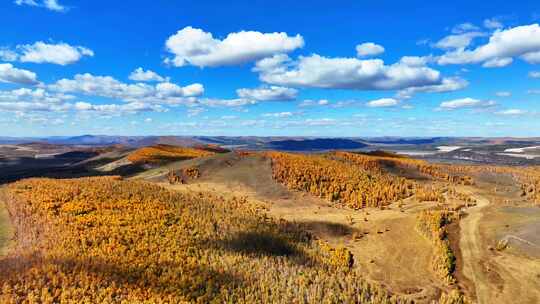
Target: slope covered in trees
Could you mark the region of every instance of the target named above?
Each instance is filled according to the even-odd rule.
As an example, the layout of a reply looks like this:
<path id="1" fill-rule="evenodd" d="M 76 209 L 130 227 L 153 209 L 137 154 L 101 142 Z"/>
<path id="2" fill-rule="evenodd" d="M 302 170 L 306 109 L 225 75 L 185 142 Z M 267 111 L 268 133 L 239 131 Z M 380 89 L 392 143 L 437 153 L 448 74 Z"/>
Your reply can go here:
<path id="1" fill-rule="evenodd" d="M 381 288 L 364 282 L 358 269 L 350 267 L 354 260 L 346 249 L 333 247 L 312 240 L 311 236 L 289 222 L 273 220 L 260 208 L 243 199 L 227 199 L 214 195 L 197 192 L 170 192 L 156 185 L 138 181 L 125 181 L 112 177 L 100 177 L 65 180 L 43 179 L 25 180 L 8 185 L 5 197 L 16 232 L 15 246 L 9 255 L 0 259 L 0 303 L 7 303 L 270 303 L 404 303 L 405 301 L 389 297 Z"/>
<path id="2" fill-rule="evenodd" d="M 200 147 L 196 148 L 191 148 L 159 144 L 161 145 L 150 146 L 137 149 L 128 156 L 128 160 L 134 163 L 154 164 L 158 164 L 170 161 L 184 160 L 212 155 L 216 153 L 216 149 Z"/>
<path id="3" fill-rule="evenodd" d="M 382 173 L 378 170 L 372 170 L 372 164 L 367 162 L 361 166 L 353 165 L 346 162 L 330 158 L 323 155 L 306 155 L 277 152 L 270 152 L 266 154 L 272 159 L 273 178 L 291 189 L 305 191 L 322 198 L 343 204 L 351 208 L 356 209 L 367 207 L 380 207 L 411 195 L 414 187 L 413 183 L 403 178 Z M 373 164 L 373 169 L 377 168 Z"/>
<path id="4" fill-rule="evenodd" d="M 410 169 L 418 174 L 425 175 L 439 181 L 454 184 L 470 185 L 474 182 L 471 177 L 465 174 L 467 172 L 467 167 L 452 166 L 440 164 L 430 164 L 424 161 L 405 157 L 399 157 L 388 153 L 371 155 L 337 151 L 325 154 L 298 154 L 278 152 L 269 152 L 265 154 L 272 159 L 273 177 L 279 182 L 291 189 L 308 192 L 316 196 L 357 209 L 368 207 L 380 207 L 405 198 L 415 195 L 419 201 L 444 201 L 443 188 L 424 185 L 411 178 L 406 178 L 399 175 L 399 171 Z"/>

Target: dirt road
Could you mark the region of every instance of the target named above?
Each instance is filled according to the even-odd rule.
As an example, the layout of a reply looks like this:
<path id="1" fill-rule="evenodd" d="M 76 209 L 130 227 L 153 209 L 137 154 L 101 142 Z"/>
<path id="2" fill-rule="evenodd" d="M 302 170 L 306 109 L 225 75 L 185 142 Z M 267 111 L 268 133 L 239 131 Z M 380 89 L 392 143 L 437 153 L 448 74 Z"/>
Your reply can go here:
<path id="1" fill-rule="evenodd" d="M 475 295 L 479 304 L 488 303 L 489 292 L 487 279 L 482 268 L 482 264 L 479 262 L 482 255 L 481 238 L 479 228 L 479 223 L 483 216 L 483 209 L 489 205 L 489 200 L 479 195 L 475 195 L 475 199 L 477 200 L 477 205 L 466 210 L 469 215 L 460 221 L 460 245 L 463 263 L 463 273 L 474 285 Z"/>

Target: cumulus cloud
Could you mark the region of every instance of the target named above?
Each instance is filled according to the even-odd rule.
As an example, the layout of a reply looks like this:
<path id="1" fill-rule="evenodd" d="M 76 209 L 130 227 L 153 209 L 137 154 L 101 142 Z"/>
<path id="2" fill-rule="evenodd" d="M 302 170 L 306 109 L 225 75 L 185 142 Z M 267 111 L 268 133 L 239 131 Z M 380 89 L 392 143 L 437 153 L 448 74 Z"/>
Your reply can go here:
<path id="1" fill-rule="evenodd" d="M 329 101 L 326 99 L 322 99 L 318 100 L 306 100 L 302 101 L 299 105 L 301 107 L 322 106 L 325 106 L 329 104 Z"/>
<path id="2" fill-rule="evenodd" d="M 378 99 L 367 102 L 366 105 L 369 107 L 391 107 L 395 106 L 399 104 L 399 100 L 392 98 L 380 98 L 382 99 Z"/>
<path id="3" fill-rule="evenodd" d="M 155 86 L 156 97 L 160 98 L 179 97 L 188 97 L 199 96 L 204 93 L 204 87 L 200 84 L 196 83 L 183 87 L 181 87 L 173 83 L 167 82 L 162 82 Z"/>
<path id="4" fill-rule="evenodd" d="M 259 101 L 285 101 L 292 100 L 296 99 L 298 92 L 296 89 L 289 88 L 285 87 L 275 86 L 271 86 L 267 87 L 263 87 L 252 89 L 243 88 L 236 91 L 239 98 L 252 99 Z"/>
<path id="5" fill-rule="evenodd" d="M 0 65 L 0 82 L 8 83 L 12 83 L 26 85 L 34 85 L 38 84 L 37 75 L 33 72 L 27 70 L 15 68 L 12 64 L 5 63 Z"/>
<path id="6" fill-rule="evenodd" d="M 503 30 L 496 30 L 491 36 L 488 43 L 473 49 L 460 48 L 456 50 L 445 53 L 436 60 L 440 65 L 452 64 L 469 64 L 482 63 L 487 67 L 500 67 L 509 65 L 512 61 L 512 57 L 519 57 L 531 63 L 536 63 L 540 62 L 540 26 L 537 24 L 519 26 Z"/>
<path id="7" fill-rule="evenodd" d="M 294 114 L 291 112 L 278 112 L 276 113 L 266 113 L 261 116 L 265 117 L 282 118 L 288 118 L 293 116 Z"/>
<path id="8" fill-rule="evenodd" d="M 467 22 L 466 23 L 462 23 L 457 25 L 452 28 L 451 32 L 455 34 L 458 34 L 466 32 L 475 31 L 479 30 L 479 27 L 471 23 Z"/>
<path id="9" fill-rule="evenodd" d="M 153 82 L 151 81 L 161 82 L 165 81 L 165 78 L 164 78 L 155 72 L 150 70 L 145 71 L 144 69 L 140 67 L 136 69 L 128 76 L 130 80 L 146 82 Z"/>
<path id="10" fill-rule="evenodd" d="M 469 32 L 465 33 L 457 34 L 447 36 L 435 43 L 433 46 L 437 48 L 444 49 L 455 49 L 468 47 L 470 45 L 474 38 L 485 36 L 485 34 L 481 32 Z"/>
<path id="11" fill-rule="evenodd" d="M 308 126 L 332 126 L 337 124 L 339 122 L 335 119 L 327 118 L 319 118 L 317 119 L 307 119 L 303 121 L 303 125 L 304 124 Z"/>
<path id="12" fill-rule="evenodd" d="M 106 113 L 114 115 L 119 115 L 127 113 L 150 112 L 165 112 L 166 110 L 160 105 L 151 104 L 140 102 L 135 102 L 124 104 L 92 104 L 85 102 L 78 102 L 72 107 L 75 109 L 81 111 Z"/>
<path id="13" fill-rule="evenodd" d="M 127 113 L 135 113 L 149 111 L 155 111 L 162 112 L 167 110 L 160 105 L 152 104 L 141 102 L 132 102 L 124 104 L 93 104 L 81 101 L 75 102 L 76 97 L 72 95 L 67 95 L 63 93 L 56 93 L 50 92 L 42 88 L 34 89 L 23 88 L 9 91 L 0 91 L 0 111 L 25 112 L 65 112 L 69 111 L 84 112 L 106 113 L 109 115 L 121 115 Z"/>
<path id="14" fill-rule="evenodd" d="M 520 57 L 527 62 L 532 64 L 536 64 L 540 63 L 540 51 L 535 51 L 537 52 L 530 52 L 525 54 Z"/>
<path id="15" fill-rule="evenodd" d="M 62 5 L 57 1 L 59 0 L 40 0 L 42 1 L 36 0 L 15 0 L 14 3 L 20 6 L 24 5 L 38 7 L 42 7 L 52 11 L 60 12 L 64 12 L 68 10 L 67 6 Z"/>
<path id="16" fill-rule="evenodd" d="M 190 27 L 186 27 L 167 39 L 166 44 L 166 49 L 175 56 L 166 60 L 166 62 L 178 67 L 188 65 L 192 65 L 202 67 L 210 67 L 232 65 L 240 64 L 256 60 L 279 53 L 287 53 L 304 46 L 304 41 L 301 35 L 291 36 L 284 32 L 278 33 L 263 33 L 255 31 L 242 31 L 228 34 L 226 38 L 222 40 L 214 38 L 212 34 L 196 28 Z"/>
<path id="17" fill-rule="evenodd" d="M 69 109 L 69 105 L 53 105 L 45 103 L 39 102 L 31 102 L 20 101 L 16 102 L 0 102 L 0 111 L 17 112 L 51 112 L 66 111 Z"/>
<path id="18" fill-rule="evenodd" d="M 498 91 L 500 92 L 496 92 L 495 95 L 498 97 L 510 97 L 512 95 L 511 92 L 505 91 Z"/>
<path id="19" fill-rule="evenodd" d="M 532 71 L 528 73 L 528 77 L 533 78 L 540 78 L 540 71 Z"/>
<path id="20" fill-rule="evenodd" d="M 230 99 L 208 98 L 206 98 L 198 100 L 198 103 L 202 105 L 212 106 L 233 107 L 240 107 L 248 105 L 252 105 L 257 103 L 257 101 L 248 99 L 241 98 L 231 99 Z"/>
<path id="21" fill-rule="evenodd" d="M 507 58 L 496 58 L 489 60 L 482 64 L 483 67 L 490 68 L 495 68 L 504 67 L 510 65 L 513 61 L 514 60 L 510 57 L 505 57 Z"/>
<path id="22" fill-rule="evenodd" d="M 81 46 L 72 46 L 66 43 L 62 43 L 51 44 L 39 41 L 32 44 L 18 45 L 14 50 L 4 49 L 0 51 L 0 58 L 6 61 L 15 61 L 37 63 L 50 63 L 62 65 L 66 65 L 74 63 L 78 61 L 85 56 L 94 57 L 94 53 L 91 49 Z"/>
<path id="23" fill-rule="evenodd" d="M 41 88 L 35 89 L 21 88 L 13 90 L 9 91 L 0 91 L 0 102 L 15 102 L 19 101 L 36 102 L 41 102 L 51 104 L 60 104 L 75 98 L 74 96 L 60 93 L 51 93 Z"/>
<path id="24" fill-rule="evenodd" d="M 383 53 L 385 50 L 383 46 L 376 44 L 372 42 L 365 42 L 367 43 L 363 43 L 356 46 L 357 55 L 358 57 L 371 56 L 377 55 Z"/>
<path id="25" fill-rule="evenodd" d="M 17 53 L 7 48 L 0 48 L 0 60 L 11 62 L 12 61 L 16 61 L 18 57 Z"/>
<path id="26" fill-rule="evenodd" d="M 300 56 L 295 62 L 285 55 L 278 55 L 258 61 L 253 71 L 259 72 L 259 78 L 264 82 L 272 84 L 285 86 L 336 89 L 373 90 L 390 90 L 421 86 L 441 84 L 441 78 L 439 72 L 426 66 L 414 66 L 401 62 L 386 66 L 383 61 L 379 59 L 362 60 L 355 58 L 329 58 L 314 54 L 310 56 Z"/>
<path id="27" fill-rule="evenodd" d="M 466 88 L 470 83 L 464 79 L 457 77 L 443 78 L 440 84 L 430 85 L 424 86 L 412 87 L 401 90 L 397 92 L 396 96 L 401 99 L 407 99 L 411 98 L 414 94 L 419 93 L 439 93 L 450 92 L 460 90 Z"/>
<path id="28" fill-rule="evenodd" d="M 447 110 L 451 110 L 463 108 L 485 108 L 493 106 L 497 104 L 493 101 L 489 101 L 476 99 L 468 97 L 466 98 L 458 99 L 446 101 L 441 103 L 439 107 L 441 109 Z"/>
<path id="29" fill-rule="evenodd" d="M 498 29 L 503 28 L 503 24 L 499 21 L 496 19 L 493 18 L 489 19 L 485 19 L 483 22 L 484 27 L 490 29 Z"/>
<path id="30" fill-rule="evenodd" d="M 502 111 L 496 112 L 497 115 L 512 116 L 518 116 L 527 114 L 528 112 L 524 110 L 518 109 L 508 109 Z"/>
<path id="31" fill-rule="evenodd" d="M 181 87 L 176 84 L 168 82 L 159 83 L 155 86 L 142 83 L 128 84 L 121 82 L 110 76 L 97 76 L 88 73 L 75 75 L 73 79 L 62 79 L 53 84 L 48 86 L 53 91 L 68 93 L 78 93 L 93 96 L 97 96 L 125 100 L 123 101 L 130 102 L 142 101 L 152 103 L 177 104 L 193 102 L 186 98 L 199 96 L 203 94 L 205 88 L 200 84 L 196 83 L 183 87 Z"/>

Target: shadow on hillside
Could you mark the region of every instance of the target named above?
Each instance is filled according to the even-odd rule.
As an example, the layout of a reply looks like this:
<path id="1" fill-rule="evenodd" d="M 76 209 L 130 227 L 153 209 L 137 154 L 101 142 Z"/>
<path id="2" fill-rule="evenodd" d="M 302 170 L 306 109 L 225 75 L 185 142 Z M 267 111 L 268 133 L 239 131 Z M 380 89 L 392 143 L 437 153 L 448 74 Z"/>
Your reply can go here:
<path id="1" fill-rule="evenodd" d="M 22 158 L 14 162 L 0 166 L 1 173 L 0 176 L 0 185 L 13 182 L 21 179 L 42 177 L 45 178 L 73 178 L 97 176 L 112 175 L 119 175 L 124 177 L 128 177 L 144 171 L 145 169 L 142 165 L 132 164 L 122 166 L 108 172 L 103 172 L 95 169 L 97 163 L 90 163 L 78 165 L 70 165 L 79 160 L 67 159 L 44 159 Z"/>
<path id="2" fill-rule="evenodd" d="M 297 249 L 291 243 L 284 239 L 267 234 L 256 232 L 241 232 L 224 242 L 224 247 L 231 250 L 248 254 L 264 255 L 269 256 L 285 256 L 298 255 L 299 253 Z"/>
<path id="3" fill-rule="evenodd" d="M 213 244 L 218 248 L 237 253 L 253 256 L 278 257 L 283 257 L 287 258 L 287 261 L 300 265 L 314 265 L 316 262 L 311 259 L 302 249 L 299 245 L 305 241 L 296 237 L 287 238 L 277 236 L 269 232 L 240 232 L 227 239 L 219 240 Z"/>
<path id="4" fill-rule="evenodd" d="M 340 237 L 350 235 L 354 233 L 354 232 L 358 232 L 358 229 L 344 224 L 325 221 L 304 221 L 298 223 L 303 229 L 314 232 L 314 233 L 319 234 L 325 235 L 333 237 Z"/>
<path id="5" fill-rule="evenodd" d="M 399 165 L 392 161 L 386 160 L 382 160 L 378 162 L 383 166 L 385 171 L 391 174 L 401 177 L 418 181 L 428 181 L 432 179 L 432 178 L 418 171 L 417 169 Z"/>

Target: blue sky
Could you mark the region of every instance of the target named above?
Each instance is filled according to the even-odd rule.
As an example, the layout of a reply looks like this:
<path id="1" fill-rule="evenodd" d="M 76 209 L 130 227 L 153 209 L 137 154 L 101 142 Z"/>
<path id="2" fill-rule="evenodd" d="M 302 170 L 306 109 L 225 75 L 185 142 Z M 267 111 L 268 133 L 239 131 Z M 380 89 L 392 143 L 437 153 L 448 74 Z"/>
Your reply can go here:
<path id="1" fill-rule="evenodd" d="M 489 6 L 471 1 L 436 2 L 416 1 L 311 1 L 307 4 L 275 1 L 128 1 L 18 0 L 4 0 L 0 5 L 3 16 L 0 20 L 0 136 L 40 136 L 94 134 L 127 135 L 260 135 L 361 136 L 540 136 L 540 6 L 534 1 L 492 1 Z"/>

